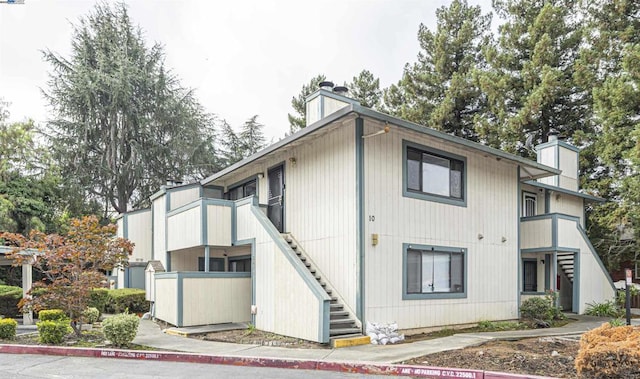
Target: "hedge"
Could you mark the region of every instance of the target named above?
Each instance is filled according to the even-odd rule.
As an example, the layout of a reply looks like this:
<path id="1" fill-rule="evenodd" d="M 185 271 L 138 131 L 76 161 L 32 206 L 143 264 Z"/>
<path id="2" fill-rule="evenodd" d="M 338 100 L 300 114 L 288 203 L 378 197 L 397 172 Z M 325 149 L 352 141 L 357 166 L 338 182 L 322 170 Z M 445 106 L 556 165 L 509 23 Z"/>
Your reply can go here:
<path id="1" fill-rule="evenodd" d="M 105 311 L 108 313 L 122 313 L 127 310 L 131 313 L 143 313 L 149 311 L 150 303 L 145 298 L 145 290 L 132 288 L 124 288 L 122 289 L 108 290 L 109 300 L 105 307 Z"/>
<path id="2" fill-rule="evenodd" d="M 126 347 L 136 336 L 139 323 L 139 318 L 133 314 L 124 313 L 106 318 L 103 322 L 103 332 L 106 338 L 114 345 L 120 347 Z"/>
<path id="3" fill-rule="evenodd" d="M 104 313 L 109 302 L 109 294 L 110 290 L 103 288 L 96 288 L 91 291 L 88 307 L 96 308 L 100 313 Z"/>
<path id="4" fill-rule="evenodd" d="M 63 343 L 64 337 L 72 331 L 68 320 L 64 321 L 40 321 L 36 323 L 41 343 L 52 344 L 57 345 Z"/>
<path id="5" fill-rule="evenodd" d="M 63 321 L 70 322 L 69 318 L 67 316 L 62 309 L 51 309 L 49 310 L 41 310 L 38 314 L 38 320 L 41 321 Z"/>
<path id="6" fill-rule="evenodd" d="M 0 319 L 0 339 L 14 339 L 16 335 L 17 321 L 11 318 Z"/>
<path id="7" fill-rule="evenodd" d="M 14 286 L 0 285 L 0 315 L 4 315 L 6 317 L 15 317 L 20 316 L 20 312 L 18 307 L 18 303 L 22 298 L 22 288 Z"/>

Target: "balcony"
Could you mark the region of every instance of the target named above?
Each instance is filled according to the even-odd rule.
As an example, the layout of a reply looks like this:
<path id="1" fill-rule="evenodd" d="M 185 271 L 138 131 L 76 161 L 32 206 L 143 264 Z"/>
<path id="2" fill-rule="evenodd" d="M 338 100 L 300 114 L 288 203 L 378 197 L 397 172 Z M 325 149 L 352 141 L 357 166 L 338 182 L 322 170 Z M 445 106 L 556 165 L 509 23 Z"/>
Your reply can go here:
<path id="1" fill-rule="evenodd" d="M 172 251 L 200 246 L 232 246 L 234 225 L 235 202 L 227 200 L 202 198 L 171 211 L 167 215 L 166 236 L 167 251 Z"/>
<path id="2" fill-rule="evenodd" d="M 247 322 L 251 321 L 251 300 L 252 296 L 251 273 L 239 272 L 169 272 L 155 274 L 155 292 L 164 294 L 155 298 L 155 312 L 154 316 L 178 327 L 214 324 Z"/>

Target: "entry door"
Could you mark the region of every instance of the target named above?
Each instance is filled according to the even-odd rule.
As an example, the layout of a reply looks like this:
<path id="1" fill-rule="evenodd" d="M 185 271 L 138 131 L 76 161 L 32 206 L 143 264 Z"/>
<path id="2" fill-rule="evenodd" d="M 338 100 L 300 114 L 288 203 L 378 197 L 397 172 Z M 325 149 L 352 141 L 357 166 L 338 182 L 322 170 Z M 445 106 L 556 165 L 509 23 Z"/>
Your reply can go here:
<path id="1" fill-rule="evenodd" d="M 267 216 L 281 234 L 284 230 L 284 167 L 279 166 L 268 171 L 268 201 Z"/>

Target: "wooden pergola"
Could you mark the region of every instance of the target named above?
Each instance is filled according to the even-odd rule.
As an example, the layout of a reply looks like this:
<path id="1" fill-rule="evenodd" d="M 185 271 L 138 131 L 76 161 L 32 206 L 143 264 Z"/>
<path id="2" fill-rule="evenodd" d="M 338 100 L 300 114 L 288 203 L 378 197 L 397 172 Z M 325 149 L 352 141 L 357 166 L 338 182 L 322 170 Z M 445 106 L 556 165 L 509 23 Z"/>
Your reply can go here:
<path id="1" fill-rule="evenodd" d="M 22 264 L 22 282 L 23 298 L 27 293 L 31 288 L 33 279 L 33 271 L 32 264 Z M 7 258 L 6 255 L 10 253 L 13 248 L 5 246 L 0 246 L 0 266 L 9 266 L 13 265 L 13 261 Z M 23 314 L 23 325 L 33 325 L 33 311 L 28 312 Z M 28 250 L 23 254 L 34 255 L 38 253 L 34 251 Z"/>

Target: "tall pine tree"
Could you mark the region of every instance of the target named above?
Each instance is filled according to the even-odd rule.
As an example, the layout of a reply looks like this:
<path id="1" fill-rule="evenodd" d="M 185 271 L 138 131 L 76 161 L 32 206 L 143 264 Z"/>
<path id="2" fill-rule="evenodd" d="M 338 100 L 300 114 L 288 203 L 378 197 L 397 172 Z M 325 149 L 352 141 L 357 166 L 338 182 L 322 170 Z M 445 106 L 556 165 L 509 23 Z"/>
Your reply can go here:
<path id="1" fill-rule="evenodd" d="M 141 30 L 132 23 L 124 3 L 114 4 L 98 3 L 94 10 L 74 25 L 70 57 L 63 57 L 50 51 L 44 52 L 44 60 L 52 66 L 46 97 L 53 110 L 53 117 L 49 124 L 52 130 L 54 151 L 64 176 L 116 212 L 124 212 L 146 201 L 150 195 L 169 179 L 196 179 L 215 171 L 219 168 L 214 148 L 213 117 L 205 112 L 195 98 L 192 90 L 182 88 L 177 79 L 165 69 L 162 47 L 158 44 L 150 46 L 146 44 Z"/>
<path id="2" fill-rule="evenodd" d="M 623 261 L 632 259 L 640 247 L 637 241 L 640 234 L 640 63 L 640 2 L 624 0 L 599 0 L 588 3 L 588 29 L 586 35 L 586 45 L 581 54 L 580 79 L 594 86 L 593 97 L 596 130 L 593 136 L 593 144 L 583 151 L 580 162 L 586 166 L 583 186 L 612 201 L 588 209 L 589 234 L 607 266 L 614 269 Z M 635 239 L 631 241 L 621 241 L 621 229 L 635 231 Z"/>
<path id="3" fill-rule="evenodd" d="M 384 99 L 386 110 L 399 117 L 459 136 L 473 140 L 477 139 L 474 129 L 474 117 L 483 110 L 483 97 L 477 85 L 473 80 L 473 72 L 485 66 L 481 49 L 489 42 L 490 15 L 483 15 L 479 6 L 470 6 L 466 0 L 454 0 L 448 7 L 444 6 L 436 10 L 437 22 L 436 30 L 432 31 L 424 24 L 420 25 L 418 36 L 421 49 L 418 55 L 418 61 L 412 65 L 405 65 L 403 76 L 397 85 L 393 85 L 385 91 Z"/>
<path id="4" fill-rule="evenodd" d="M 370 108 L 377 109 L 380 107 L 382 94 L 380 89 L 379 78 L 377 78 L 369 71 L 365 69 L 356 76 L 354 76 L 351 82 L 345 85 L 349 90 L 348 97 L 358 100 L 361 105 Z"/>
<path id="5" fill-rule="evenodd" d="M 288 118 L 290 125 L 290 134 L 294 133 L 303 128 L 306 127 L 306 98 L 318 89 L 319 83 L 326 80 L 325 75 L 319 74 L 301 87 L 301 91 L 298 95 L 293 97 L 291 103 L 296 114 L 288 114 Z"/>
<path id="6" fill-rule="evenodd" d="M 581 43 L 581 31 L 576 13 L 577 0 L 493 0 L 495 12 L 506 21 L 499 27 L 498 45 L 487 47 L 486 54 L 490 69 L 479 76 L 480 86 L 487 96 L 489 107 L 480 120 L 477 128 L 481 142 L 525 156 L 533 155 L 532 149 L 524 143 L 529 140 L 532 145 L 547 141 L 547 134 L 554 129 L 569 138 L 577 139 L 584 132 L 590 129 L 589 89 L 579 86 L 574 77 L 576 61 Z"/>

